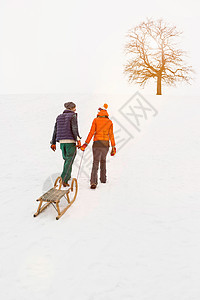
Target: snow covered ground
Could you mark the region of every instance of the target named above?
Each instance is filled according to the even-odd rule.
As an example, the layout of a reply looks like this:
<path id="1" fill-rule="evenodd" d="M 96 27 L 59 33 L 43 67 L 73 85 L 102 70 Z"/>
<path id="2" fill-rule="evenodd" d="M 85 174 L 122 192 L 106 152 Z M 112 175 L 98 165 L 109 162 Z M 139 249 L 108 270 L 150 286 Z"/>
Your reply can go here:
<path id="1" fill-rule="evenodd" d="M 200 237 L 200 210 L 199 206 L 200 188 L 200 141 L 199 136 L 200 120 L 199 116 L 200 106 L 200 97 L 190 97 L 145 96 L 153 111 L 147 110 L 148 116 L 146 120 L 141 118 L 142 124 L 139 132 L 128 118 L 133 118 L 130 113 L 125 118 L 119 110 L 124 105 L 130 109 L 129 97 L 120 96 L 90 95 L 3 95 L 0 97 L 1 159 L 1 206 L 0 229 L 1 234 L 0 249 L 0 294 L 2 300 L 38 300 L 43 299 L 106 300 L 200 300 Z M 99 106 L 106 102 L 110 105 L 108 109 L 113 119 L 115 128 L 122 126 L 116 135 L 121 134 L 117 147 L 118 151 L 115 157 L 109 157 L 108 168 L 108 181 L 106 185 L 100 184 L 95 191 L 89 189 L 88 176 L 91 164 L 90 149 L 86 150 L 81 173 L 79 179 L 79 188 L 77 200 L 58 222 L 55 218 L 56 213 L 52 206 L 36 218 L 32 218 L 38 204 L 35 200 L 45 191 L 52 186 L 52 182 L 61 171 L 63 162 L 58 144 L 56 153 L 50 150 L 49 145 L 56 116 L 63 111 L 63 103 L 70 100 L 76 102 L 79 119 L 80 132 L 84 140 Z M 77 173 L 80 157 L 78 154 L 73 171 L 75 177 Z"/>

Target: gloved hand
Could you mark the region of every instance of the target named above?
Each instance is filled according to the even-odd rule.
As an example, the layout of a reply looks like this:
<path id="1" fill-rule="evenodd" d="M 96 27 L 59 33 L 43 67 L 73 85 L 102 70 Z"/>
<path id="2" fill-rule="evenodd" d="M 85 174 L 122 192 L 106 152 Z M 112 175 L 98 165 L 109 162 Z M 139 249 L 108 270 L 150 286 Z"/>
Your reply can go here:
<path id="1" fill-rule="evenodd" d="M 111 156 L 114 156 L 116 153 L 116 147 L 112 147 L 111 154 Z"/>
<path id="2" fill-rule="evenodd" d="M 80 148 L 81 148 L 81 141 L 79 139 L 77 142 L 77 147 Z"/>
<path id="3" fill-rule="evenodd" d="M 56 150 L 56 146 L 57 145 L 53 144 L 52 143 L 51 148 L 54 152 Z"/>
<path id="4" fill-rule="evenodd" d="M 82 145 L 80 149 L 83 151 L 85 151 L 85 150 L 87 146 L 87 144 L 86 143 Z"/>

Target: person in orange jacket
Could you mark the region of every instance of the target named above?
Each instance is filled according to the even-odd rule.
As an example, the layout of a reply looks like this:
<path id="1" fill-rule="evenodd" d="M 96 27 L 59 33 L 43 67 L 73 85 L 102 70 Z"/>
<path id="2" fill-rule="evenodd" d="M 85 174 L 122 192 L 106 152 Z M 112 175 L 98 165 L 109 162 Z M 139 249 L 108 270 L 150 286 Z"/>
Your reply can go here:
<path id="1" fill-rule="evenodd" d="M 109 150 L 109 140 L 111 143 L 112 148 L 111 152 L 111 156 L 114 156 L 116 153 L 115 141 L 113 131 L 113 122 L 109 119 L 109 115 L 107 111 L 108 105 L 104 104 L 102 108 L 100 108 L 96 118 L 93 120 L 91 128 L 87 138 L 85 142 L 80 149 L 85 152 L 85 150 L 94 135 L 92 150 L 93 150 L 93 164 L 90 181 L 91 186 L 92 190 L 96 188 L 98 181 L 98 177 L 97 172 L 98 174 L 99 162 L 100 164 L 100 179 L 101 183 L 106 183 L 106 157 Z"/>

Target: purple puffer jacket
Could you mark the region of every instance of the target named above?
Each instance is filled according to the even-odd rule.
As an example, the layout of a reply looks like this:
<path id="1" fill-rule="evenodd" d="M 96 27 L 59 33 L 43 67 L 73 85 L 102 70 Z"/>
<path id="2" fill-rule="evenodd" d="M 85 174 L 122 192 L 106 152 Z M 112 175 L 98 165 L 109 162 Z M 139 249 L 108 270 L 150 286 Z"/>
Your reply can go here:
<path id="1" fill-rule="evenodd" d="M 63 113 L 58 116 L 56 120 L 57 126 L 56 139 L 57 141 L 61 140 L 68 139 L 74 140 L 75 138 L 73 135 L 71 127 L 71 122 L 70 122 L 72 118 L 75 114 L 75 112 L 69 110 L 65 110 Z"/>
<path id="2" fill-rule="evenodd" d="M 57 117 L 56 122 L 56 141 L 67 139 L 76 140 L 76 137 L 74 137 L 73 132 L 72 134 L 71 121 L 72 117 L 76 114 L 74 112 L 69 110 L 65 110 L 64 112 Z"/>
<path id="3" fill-rule="evenodd" d="M 51 142 L 49 143 L 54 144 L 56 144 L 56 140 L 57 142 L 61 140 L 68 139 L 72 140 L 77 141 L 77 137 L 81 138 L 79 134 L 78 127 L 77 117 L 77 113 L 74 112 L 66 109 L 64 112 L 57 117 Z"/>

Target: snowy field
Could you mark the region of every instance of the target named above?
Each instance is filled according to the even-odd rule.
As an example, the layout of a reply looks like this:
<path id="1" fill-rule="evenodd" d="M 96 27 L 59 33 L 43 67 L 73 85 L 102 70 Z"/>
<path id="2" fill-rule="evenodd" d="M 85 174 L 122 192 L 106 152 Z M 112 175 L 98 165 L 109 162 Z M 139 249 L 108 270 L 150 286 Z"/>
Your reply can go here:
<path id="1" fill-rule="evenodd" d="M 200 123 L 199 113 L 200 109 L 200 97 L 189 97 L 145 96 L 153 111 L 147 110 L 148 116 L 138 118 L 141 122 L 139 132 L 133 123 L 133 115 L 129 114 L 125 118 L 120 109 L 125 103 L 125 109 L 130 109 L 129 97 L 97 95 L 0 95 L 1 159 L 1 206 L 0 229 L 1 234 L 0 251 L 0 295 L 2 300 L 43 300 L 47 299 L 92 300 L 200 300 L 200 207 L 199 203 L 200 197 L 200 141 L 199 137 Z M 109 157 L 107 185 L 99 184 L 96 190 L 90 190 L 88 177 L 91 165 L 90 148 L 85 151 L 82 169 L 79 178 L 79 189 L 76 201 L 60 220 L 56 221 L 56 212 L 51 206 L 36 218 L 32 218 L 38 204 L 35 200 L 51 187 L 53 182 L 62 169 L 63 163 L 58 143 L 55 154 L 49 147 L 56 116 L 64 110 L 62 104 L 67 101 L 74 101 L 77 105 L 80 132 L 84 142 L 99 106 L 108 103 L 108 111 L 113 120 L 115 130 L 120 123 L 123 127 L 116 132 L 117 152 L 115 157 Z M 72 175 L 77 176 L 80 155 L 77 155 Z"/>

